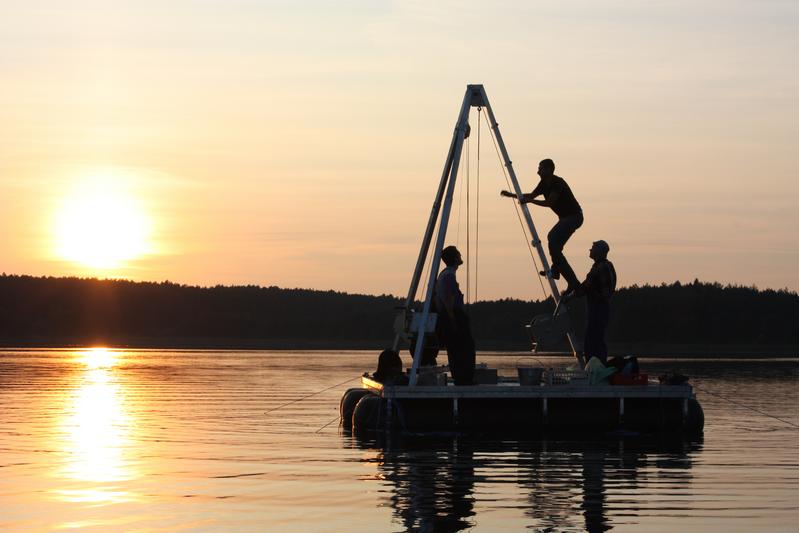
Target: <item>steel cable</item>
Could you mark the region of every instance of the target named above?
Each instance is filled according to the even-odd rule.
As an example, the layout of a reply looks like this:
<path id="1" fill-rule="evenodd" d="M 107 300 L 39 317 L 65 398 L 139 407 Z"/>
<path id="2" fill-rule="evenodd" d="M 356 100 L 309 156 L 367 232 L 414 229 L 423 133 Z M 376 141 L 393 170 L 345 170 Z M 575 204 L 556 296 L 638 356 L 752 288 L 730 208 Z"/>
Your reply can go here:
<path id="1" fill-rule="evenodd" d="M 529 252 L 534 264 L 535 270 L 535 275 L 538 280 L 541 287 L 544 298 L 545 300 L 547 297 L 547 293 L 540 276 L 538 275 L 539 267 L 532 248 L 531 240 L 528 236 L 526 228 L 520 212 L 520 206 L 517 198 L 517 202 L 513 202 L 514 208 Z M 511 183 L 501 155 L 498 146 L 493 129 L 491 129 L 491 138 L 497 154 L 508 189 L 512 189 Z M 490 124 L 486 111 L 483 108 L 483 112 L 485 115 L 486 121 Z"/>

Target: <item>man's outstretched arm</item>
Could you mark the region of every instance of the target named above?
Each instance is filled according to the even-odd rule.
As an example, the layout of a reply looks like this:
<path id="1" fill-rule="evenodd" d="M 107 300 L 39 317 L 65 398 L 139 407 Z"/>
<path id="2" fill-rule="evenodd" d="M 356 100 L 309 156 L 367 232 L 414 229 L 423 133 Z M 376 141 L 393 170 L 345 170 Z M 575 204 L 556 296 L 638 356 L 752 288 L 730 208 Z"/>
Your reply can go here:
<path id="1" fill-rule="evenodd" d="M 503 190 L 500 194 L 505 197 L 518 198 L 521 203 L 533 203 L 533 204 L 545 207 L 551 207 L 551 203 L 547 199 L 539 200 L 534 198 L 539 194 L 531 193 L 524 193 L 519 197 L 514 193 L 509 191 Z"/>

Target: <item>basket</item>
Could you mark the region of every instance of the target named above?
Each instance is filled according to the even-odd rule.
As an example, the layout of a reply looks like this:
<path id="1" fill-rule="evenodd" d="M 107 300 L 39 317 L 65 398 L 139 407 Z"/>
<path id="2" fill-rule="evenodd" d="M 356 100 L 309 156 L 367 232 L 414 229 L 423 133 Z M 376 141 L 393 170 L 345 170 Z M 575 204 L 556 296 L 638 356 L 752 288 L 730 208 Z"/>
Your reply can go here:
<path id="1" fill-rule="evenodd" d="M 577 369 L 549 368 L 544 373 L 544 380 L 547 385 L 564 385 L 568 384 L 577 385 L 579 384 L 588 385 L 588 375 L 586 371 Z"/>

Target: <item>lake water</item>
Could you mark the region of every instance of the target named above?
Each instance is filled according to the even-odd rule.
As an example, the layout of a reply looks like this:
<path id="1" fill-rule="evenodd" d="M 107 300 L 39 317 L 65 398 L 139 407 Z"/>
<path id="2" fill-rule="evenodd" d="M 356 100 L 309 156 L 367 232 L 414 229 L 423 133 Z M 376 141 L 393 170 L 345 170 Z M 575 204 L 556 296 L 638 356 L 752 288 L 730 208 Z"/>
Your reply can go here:
<path id="1" fill-rule="evenodd" d="M 660 442 L 628 436 L 577 442 L 552 438 L 541 440 L 502 440 L 491 436 L 361 439 L 342 433 L 337 422 L 339 397 L 364 370 L 374 370 L 376 352 L 237 352 L 92 350 L 0 350 L 0 529 L 16 531 L 70 530 L 121 531 L 277 531 L 298 532 L 469 531 L 766 532 L 799 531 L 799 360 L 642 360 L 650 375 L 673 369 L 690 375 L 707 418 L 701 440 Z M 518 357 L 480 353 L 477 358 L 512 376 Z"/>

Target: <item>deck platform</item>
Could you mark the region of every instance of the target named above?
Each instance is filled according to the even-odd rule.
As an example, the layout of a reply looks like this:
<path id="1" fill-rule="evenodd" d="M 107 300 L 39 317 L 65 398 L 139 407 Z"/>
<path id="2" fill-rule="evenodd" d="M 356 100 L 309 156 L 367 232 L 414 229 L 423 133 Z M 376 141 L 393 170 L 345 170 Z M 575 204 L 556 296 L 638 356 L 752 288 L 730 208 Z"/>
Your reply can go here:
<path id="1" fill-rule="evenodd" d="M 537 431 L 550 430 L 579 431 L 629 429 L 641 431 L 701 432 L 705 420 L 691 385 L 601 385 L 569 384 L 520 386 L 518 381 L 506 378 L 495 384 L 467 386 L 441 385 L 386 386 L 364 375 L 361 379 L 360 397 L 366 395 L 354 409 L 353 425 L 374 429 L 400 429 L 412 431 L 442 431 L 467 429 L 501 431 Z"/>
<path id="2" fill-rule="evenodd" d="M 568 384 L 554 385 L 520 386 L 516 380 L 503 382 L 496 385 L 457 386 L 452 385 L 438 386 L 386 386 L 367 377 L 361 377 L 362 386 L 380 397 L 388 399 L 409 399 L 484 398 L 651 398 L 667 398 L 690 399 L 695 398 L 691 385 L 662 385 L 658 384 L 617 386 L 611 385 L 572 385 Z"/>

